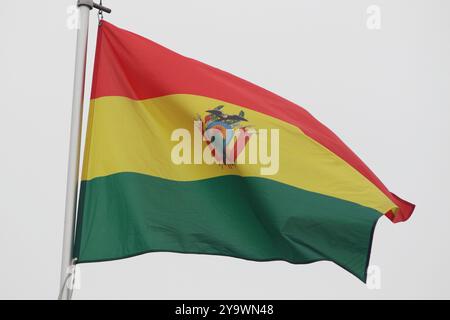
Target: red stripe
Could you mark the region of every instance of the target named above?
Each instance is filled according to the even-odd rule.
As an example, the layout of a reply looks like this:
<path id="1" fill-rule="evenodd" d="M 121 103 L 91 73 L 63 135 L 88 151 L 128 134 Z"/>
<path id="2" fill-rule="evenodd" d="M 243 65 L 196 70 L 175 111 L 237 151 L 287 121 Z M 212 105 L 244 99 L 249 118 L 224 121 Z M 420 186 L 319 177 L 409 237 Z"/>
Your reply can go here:
<path id="1" fill-rule="evenodd" d="M 242 106 L 282 120 L 298 127 L 307 135 L 327 148 L 351 165 L 375 185 L 395 203 L 400 209 L 396 216 L 388 214 L 393 222 L 406 221 L 413 212 L 414 206 L 392 194 L 373 173 L 334 133 L 317 120 L 303 108 L 258 86 L 220 70 L 197 61 L 180 55 L 149 40 L 103 21 L 98 33 L 96 57 L 92 93 L 92 99 L 104 96 L 124 96 L 132 99 L 139 100 L 173 94 L 189 94 L 205 96 Z"/>

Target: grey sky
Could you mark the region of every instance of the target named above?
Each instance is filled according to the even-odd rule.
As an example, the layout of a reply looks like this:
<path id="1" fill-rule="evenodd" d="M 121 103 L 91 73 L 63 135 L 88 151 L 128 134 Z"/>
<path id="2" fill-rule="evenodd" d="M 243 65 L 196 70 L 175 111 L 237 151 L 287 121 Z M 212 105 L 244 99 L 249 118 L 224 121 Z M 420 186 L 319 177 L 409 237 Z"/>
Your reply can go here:
<path id="1" fill-rule="evenodd" d="M 381 219 L 376 228 L 371 263 L 381 269 L 381 290 L 370 290 L 351 274 L 329 262 L 300 265 L 277 262 L 258 263 L 224 257 L 154 253 L 119 261 L 81 265 L 81 289 L 75 292 L 74 299 L 105 298 L 192 298 L 262 298 L 266 299 L 341 298 L 450 298 L 450 210 L 446 201 L 450 195 L 450 130 L 449 126 L 450 114 L 450 2 L 442 0 L 386 1 L 346 0 L 342 1 L 256 0 L 218 2 L 209 0 L 135 1 L 104 0 L 114 10 L 106 19 L 119 26 L 147 37 L 176 51 L 235 74 L 264 87 L 303 106 L 340 136 L 366 163 L 393 192 L 417 205 L 414 215 L 408 222 L 394 225 L 388 219 Z M 67 27 L 68 9 L 76 0 L 42 1 L 5 1 L 0 8 L 0 90 L 1 94 L 0 123 L 0 298 L 34 298 L 53 299 L 57 297 L 61 249 L 76 31 Z M 97 18 L 93 10 L 91 17 L 86 96 L 89 96 Z M 377 4 L 381 10 L 381 30 L 368 30 L 366 8 Z"/>

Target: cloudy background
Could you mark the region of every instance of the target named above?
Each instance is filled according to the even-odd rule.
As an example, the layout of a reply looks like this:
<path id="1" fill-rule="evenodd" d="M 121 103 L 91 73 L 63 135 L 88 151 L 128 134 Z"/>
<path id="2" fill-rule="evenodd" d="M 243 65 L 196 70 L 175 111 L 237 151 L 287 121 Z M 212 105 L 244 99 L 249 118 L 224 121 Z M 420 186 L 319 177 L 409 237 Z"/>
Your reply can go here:
<path id="1" fill-rule="evenodd" d="M 114 24 L 145 36 L 174 50 L 245 78 L 303 106 L 340 136 L 369 166 L 392 191 L 418 205 L 409 222 L 394 225 L 387 219 L 381 219 L 376 228 L 371 261 L 380 271 L 380 289 L 370 289 L 349 273 L 330 262 L 296 265 L 280 262 L 257 263 L 227 257 L 155 253 L 119 261 L 81 265 L 81 289 L 74 293 L 74 299 L 110 298 L 165 299 L 223 299 L 388 298 L 450 298 L 450 209 L 447 201 L 450 197 L 450 127 L 450 1 L 372 0 L 279 0 L 214 1 L 204 0 L 138 1 L 105 0 L 104 4 L 114 9 L 112 15 L 104 17 Z M 58 293 L 62 236 L 76 31 L 72 28 L 74 0 L 44 1 L 4 1 L 0 10 L 0 299 L 55 299 Z M 87 72 L 86 97 L 89 97 L 97 19 L 96 12 L 92 10 Z M 378 7 L 381 13 L 380 30 L 371 18 Z"/>

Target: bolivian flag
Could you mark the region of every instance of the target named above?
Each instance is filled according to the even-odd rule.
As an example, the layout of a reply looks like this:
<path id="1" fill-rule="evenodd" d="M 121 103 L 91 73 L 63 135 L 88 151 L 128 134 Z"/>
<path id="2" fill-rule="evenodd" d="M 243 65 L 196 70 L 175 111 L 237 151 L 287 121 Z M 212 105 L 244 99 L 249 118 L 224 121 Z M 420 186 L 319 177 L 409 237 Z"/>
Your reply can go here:
<path id="1" fill-rule="evenodd" d="M 119 259 L 155 251 L 220 255 L 259 261 L 282 260 L 297 264 L 326 260 L 335 262 L 365 282 L 374 228 L 378 219 L 385 215 L 394 222 L 407 221 L 415 206 L 392 194 L 364 163 L 332 132 L 301 107 L 253 84 L 210 66 L 178 54 L 140 36 L 118 28 L 105 21 L 99 26 L 77 221 L 74 255 L 78 263 Z M 222 133 L 232 132 L 220 139 L 217 134 L 207 134 L 209 128 Z"/>

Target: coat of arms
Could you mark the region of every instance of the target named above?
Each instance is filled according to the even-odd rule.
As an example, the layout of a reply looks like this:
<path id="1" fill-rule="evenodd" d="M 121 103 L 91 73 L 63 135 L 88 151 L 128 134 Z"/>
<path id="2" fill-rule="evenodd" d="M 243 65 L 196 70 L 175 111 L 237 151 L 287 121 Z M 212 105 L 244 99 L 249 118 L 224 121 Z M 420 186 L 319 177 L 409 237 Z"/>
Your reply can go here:
<path id="1" fill-rule="evenodd" d="M 228 114 L 223 111 L 224 105 L 219 105 L 213 109 L 205 111 L 207 113 L 202 119 L 200 115 L 198 115 L 196 120 L 202 122 L 202 134 L 211 151 L 212 156 L 216 157 L 217 163 L 224 164 L 231 166 L 235 163 L 239 155 L 244 149 L 252 133 L 249 125 L 244 125 L 249 121 L 245 118 L 245 114 L 242 110 L 237 114 Z"/>

